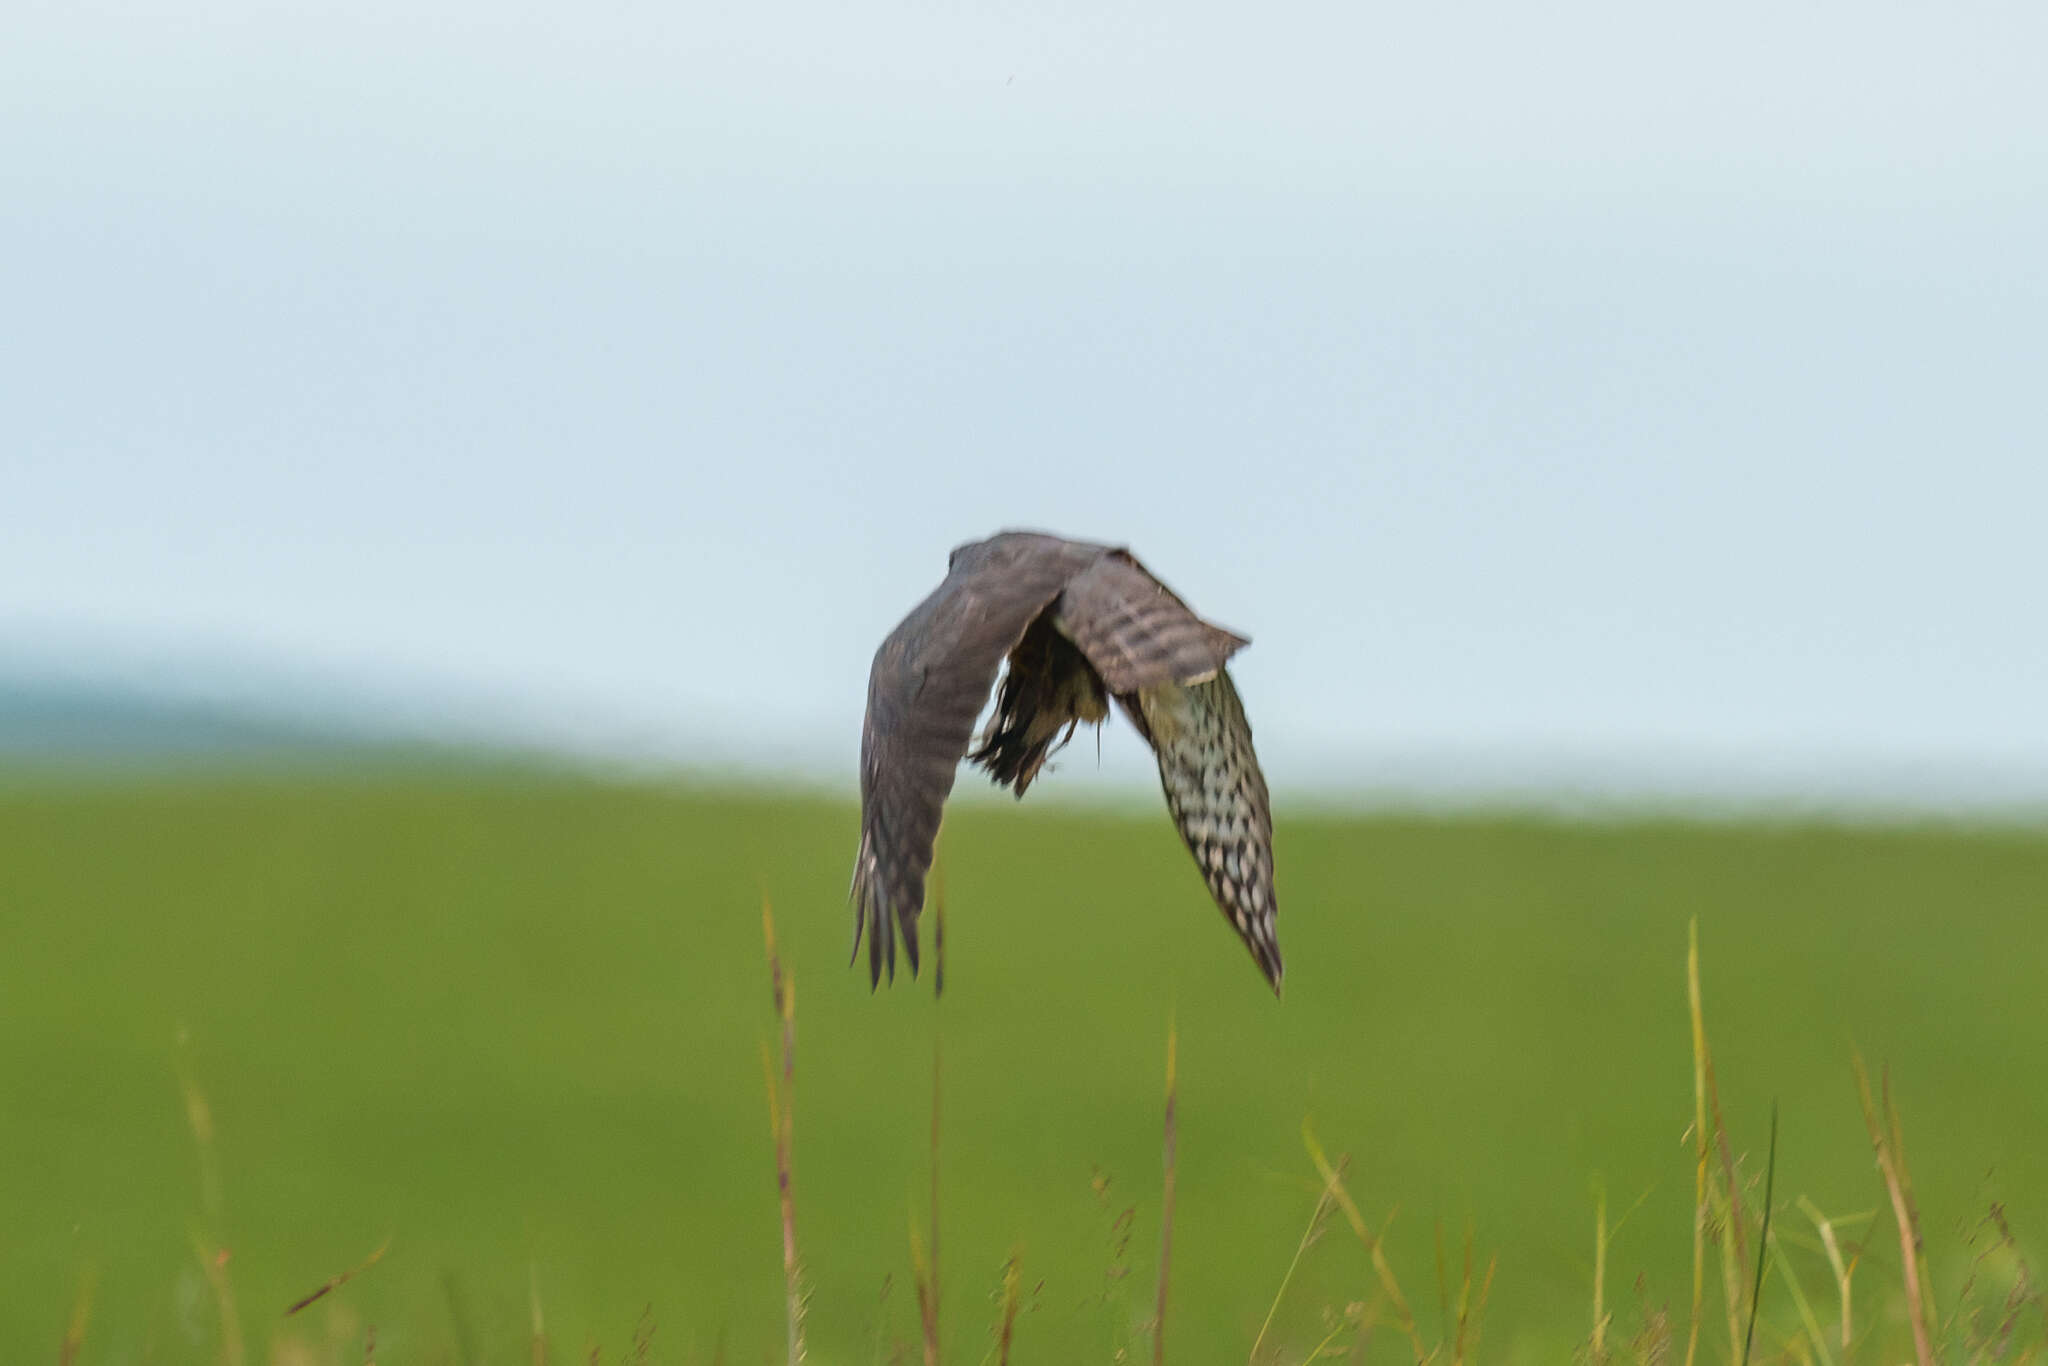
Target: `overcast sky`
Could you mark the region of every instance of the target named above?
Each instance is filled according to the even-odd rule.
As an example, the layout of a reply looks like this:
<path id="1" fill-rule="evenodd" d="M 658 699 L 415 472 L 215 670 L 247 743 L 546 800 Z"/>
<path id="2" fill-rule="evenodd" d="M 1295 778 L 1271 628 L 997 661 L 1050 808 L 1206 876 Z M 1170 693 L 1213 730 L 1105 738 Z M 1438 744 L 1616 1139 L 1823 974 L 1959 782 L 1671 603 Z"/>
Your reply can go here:
<path id="1" fill-rule="evenodd" d="M 436 698 L 596 747 L 852 772 L 868 656 L 962 541 L 1013 524 L 1125 542 L 1201 611 L 1255 639 L 1236 670 L 1276 782 L 1343 784 L 1621 768 L 1684 783 L 1980 773 L 2048 793 L 2043 523 L 2048 497 L 2048 11 L 2039 6 L 1737 6 L 1103 5 L 242 5 L 194 0 L 173 6 L 16 5 L 0 55 L 0 651 L 244 662 L 320 687 Z M 1142 755 L 1116 740 L 1065 785 L 1143 778 Z"/>

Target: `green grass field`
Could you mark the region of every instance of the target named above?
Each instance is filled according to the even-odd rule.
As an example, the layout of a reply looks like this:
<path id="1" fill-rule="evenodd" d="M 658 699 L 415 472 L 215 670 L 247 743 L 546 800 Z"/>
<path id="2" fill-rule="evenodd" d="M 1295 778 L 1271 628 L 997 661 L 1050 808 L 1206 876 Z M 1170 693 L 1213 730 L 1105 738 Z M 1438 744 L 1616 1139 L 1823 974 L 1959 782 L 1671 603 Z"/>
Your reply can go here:
<path id="1" fill-rule="evenodd" d="M 941 1282 L 946 1360 L 984 1360 L 1006 1259 L 1018 1255 L 1030 1304 L 1017 1326 L 1016 1362 L 1149 1360 L 1166 1028 L 1178 1021 L 1180 1160 L 1168 1355 L 1189 1363 L 1245 1359 L 1318 1196 L 1301 1129 L 1352 1155 L 1349 1183 L 1433 1341 L 1441 1323 L 1435 1238 L 1498 1258 L 1479 1355 L 1486 1360 L 1567 1361 L 1591 1328 L 1596 1192 L 1623 1221 L 1609 1249 L 1606 1294 L 1621 1338 L 1660 1304 L 1683 1323 L 1691 1292 L 1693 1067 L 1684 981 L 1687 921 L 1699 920 L 1707 1014 L 1732 1143 L 1759 1177 L 1772 1099 L 1781 1105 L 1776 1202 L 1789 1240 L 1796 1196 L 1855 1222 L 1867 1360 L 1901 1360 L 1897 1244 L 1857 1102 L 1851 1055 L 1891 1068 L 1941 1311 L 1953 1310 L 1996 1199 L 2028 1249 L 2048 1248 L 2048 840 L 2018 832 L 1291 816 L 1283 807 L 1277 843 L 1288 996 L 1272 1000 L 1162 818 L 969 804 L 948 818 L 947 996 L 903 980 L 875 995 L 847 964 L 852 807 L 814 799 L 505 776 L 267 777 L 11 786 L 0 793 L 0 1336 L 7 1360 L 53 1360 L 78 1316 L 81 1363 L 223 1361 L 220 1291 L 231 1294 L 249 1362 L 375 1360 L 532 1362 L 536 1304 L 553 1360 L 669 1362 L 780 1360 L 783 1276 L 761 1049 L 774 1035 L 759 909 L 768 895 L 797 995 L 796 1200 L 814 1361 L 871 1363 L 918 1339 L 907 1233 L 925 1214 L 934 1038 L 944 1035 Z M 1298 1362 L 1336 1309 L 1377 1295 L 1365 1249 L 1337 1226 L 1311 1247 L 1267 1338 Z M 1784 1353 L 1798 1323 L 1776 1274 L 1766 1284 L 1758 1360 Z M 296 1318 L 285 1307 L 388 1241 L 382 1261 Z M 195 1141 L 180 1073 L 205 1097 L 213 1141 Z M 1800 1274 L 1825 1313 L 1833 1293 L 1817 1253 Z M 1712 1310 L 1701 1359 L 1727 1361 L 1727 1329 Z M 1362 1359 L 1408 1360 L 1400 1335 L 1382 1331 Z"/>

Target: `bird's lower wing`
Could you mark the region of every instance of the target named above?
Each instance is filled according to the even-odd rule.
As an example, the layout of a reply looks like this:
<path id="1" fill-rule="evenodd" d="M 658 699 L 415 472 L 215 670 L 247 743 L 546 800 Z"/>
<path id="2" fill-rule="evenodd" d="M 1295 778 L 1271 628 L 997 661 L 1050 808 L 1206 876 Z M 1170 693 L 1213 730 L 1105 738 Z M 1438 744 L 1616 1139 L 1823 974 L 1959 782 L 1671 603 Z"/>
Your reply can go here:
<path id="1" fill-rule="evenodd" d="M 865 932 L 872 983 L 894 973 L 899 938 L 914 974 L 918 967 L 917 923 L 945 802 L 1003 660 L 1031 622 L 1100 548 L 1045 538 L 1023 538 L 1008 552 L 959 567 L 884 640 L 872 664 L 861 750 L 862 828 L 851 887 L 856 958 Z"/>
<path id="2" fill-rule="evenodd" d="M 1246 945 L 1277 995 L 1284 967 L 1277 939 L 1277 909 L 1273 881 L 1272 828 L 1268 791 L 1253 748 L 1251 729 L 1228 671 L 1219 669 L 1211 679 L 1190 685 L 1167 684 L 1121 698 L 1154 748 L 1168 808 L 1217 904 Z"/>

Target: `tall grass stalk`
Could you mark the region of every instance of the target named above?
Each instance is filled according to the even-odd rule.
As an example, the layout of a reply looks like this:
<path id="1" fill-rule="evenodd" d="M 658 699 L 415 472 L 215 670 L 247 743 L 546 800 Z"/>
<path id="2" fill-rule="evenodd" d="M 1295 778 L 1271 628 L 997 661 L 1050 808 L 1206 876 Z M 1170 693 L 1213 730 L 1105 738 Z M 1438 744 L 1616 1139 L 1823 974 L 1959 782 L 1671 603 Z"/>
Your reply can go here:
<path id="1" fill-rule="evenodd" d="M 458 1276 L 452 1269 L 442 1273 L 441 1286 L 450 1321 L 450 1325 L 455 1337 L 456 1359 L 463 1366 L 481 1366 L 482 1360 L 472 1319 Z"/>
<path id="2" fill-rule="evenodd" d="M 369 1254 L 362 1262 L 335 1275 L 313 1291 L 303 1296 L 289 1306 L 284 1313 L 286 1317 L 294 1316 L 347 1284 L 356 1277 L 377 1264 L 389 1248 L 388 1237 L 383 1244 Z"/>
<path id="3" fill-rule="evenodd" d="M 547 1366 L 548 1352 L 542 1304 L 539 1291 L 537 1264 L 529 1261 L 530 1349 L 530 1366 Z"/>
<path id="4" fill-rule="evenodd" d="M 89 1267 L 80 1273 L 78 1289 L 58 1355 L 59 1366 L 73 1366 L 83 1344 L 90 1318 L 96 1279 L 95 1273 Z"/>
<path id="5" fill-rule="evenodd" d="M 1834 1355 L 1829 1347 L 1824 1330 L 1814 1310 L 1784 1252 L 1783 1240 L 1776 1229 L 1772 1229 L 1766 1243 L 1768 1248 L 1777 1253 L 1774 1264 L 1800 1317 L 1820 1366 L 1834 1366 Z"/>
<path id="6" fill-rule="evenodd" d="M 1604 1307 L 1604 1285 L 1609 1236 L 1607 1213 L 1606 1193 L 1603 1186 L 1596 1195 L 1596 1230 L 1593 1289 L 1592 1358 L 1595 1363 L 1605 1360 L 1605 1336 L 1610 1316 Z"/>
<path id="7" fill-rule="evenodd" d="M 1851 1347 L 1853 1335 L 1853 1317 L 1852 1276 L 1859 1259 L 1845 1260 L 1835 1231 L 1834 1222 L 1806 1197 L 1801 1196 L 1798 1203 L 1816 1227 L 1837 1285 L 1840 1305 L 1840 1329 L 1839 1344 L 1845 1352 Z"/>
<path id="8" fill-rule="evenodd" d="M 925 1361 L 929 1364 L 935 1361 L 937 1356 L 936 1320 L 931 1297 L 930 1265 L 914 1208 L 909 1213 L 908 1232 L 914 1290 L 919 1314 L 920 1336 Z"/>
<path id="9" fill-rule="evenodd" d="M 1326 1185 L 1319 1193 L 1308 1222 L 1286 1269 L 1252 1346 L 1249 1359 L 1256 1362 L 1285 1294 L 1309 1247 L 1316 1239 L 1324 1223 L 1334 1206 L 1334 1198 Z"/>
<path id="10" fill-rule="evenodd" d="M 1311 1125 L 1305 1121 L 1303 1128 L 1304 1143 L 1324 1185 L 1359 1239 L 1366 1247 L 1378 1281 L 1396 1316 L 1396 1322 L 1410 1342 L 1416 1361 L 1421 1364 L 1429 1358 L 1407 1300 L 1402 1292 L 1383 1247 L 1381 1237 L 1373 1234 L 1343 1182 L 1342 1171 L 1330 1162 L 1316 1138 Z"/>
<path id="11" fill-rule="evenodd" d="M 1693 1310 L 1688 1338 L 1687 1363 L 1692 1364 L 1696 1352 L 1703 1297 L 1704 1243 L 1708 1226 L 1716 1222 L 1722 1230 L 1719 1257 L 1731 1362 L 1741 1363 L 1744 1337 L 1741 1307 L 1748 1264 L 1739 1178 L 1723 1120 L 1713 1059 L 1705 1030 L 1699 969 L 1698 922 L 1695 916 L 1688 926 L 1688 994 L 1694 1050 L 1696 1167 Z M 1712 1168 L 1717 1156 L 1721 1168 L 1717 1175 Z"/>
<path id="12" fill-rule="evenodd" d="M 805 1357 L 804 1327 L 805 1299 L 796 1230 L 793 1188 L 793 1134 L 795 1030 L 793 977 L 786 973 L 779 958 L 771 903 L 764 896 L 762 909 L 765 946 L 770 968 L 773 1004 L 779 1024 L 780 1064 L 779 1073 L 765 1043 L 762 1052 L 768 1087 L 769 1106 L 778 1184 L 786 1300 L 786 1347 L 788 1366 L 797 1366 Z"/>
<path id="13" fill-rule="evenodd" d="M 1699 968 L 1698 920 L 1696 916 L 1689 921 L 1687 968 L 1688 1000 L 1693 1054 L 1694 1112 L 1693 1131 L 1696 1155 L 1694 1212 L 1692 1250 L 1692 1289 L 1685 1366 L 1694 1366 L 1698 1345 L 1704 1295 L 1705 1239 L 1709 1215 L 1708 1151 L 1706 1107 L 1706 1048 Z"/>
<path id="14" fill-rule="evenodd" d="M 1449 1337 L 1453 1366 L 1461 1366 L 1465 1359 L 1472 1310 L 1474 1230 L 1468 1222 L 1462 1249 L 1462 1267 L 1456 1300 L 1451 1299 L 1444 1259 L 1442 1225 L 1440 1219 L 1436 1226 L 1436 1250 L 1441 1310 L 1444 1317 L 1443 1331 Z M 1487 1284 L 1481 1291 L 1482 1304 L 1494 1268 L 1490 1263 Z M 1318 1359 L 1312 1353 L 1308 1360 Z"/>
<path id="15" fill-rule="evenodd" d="M 1163 1132 L 1163 1172 L 1160 1257 L 1153 1322 L 1153 1366 L 1164 1366 L 1166 1319 L 1170 1282 L 1172 1237 L 1177 1178 L 1177 1026 L 1170 1017 L 1166 1055 L 1166 1075 Z"/>
<path id="16" fill-rule="evenodd" d="M 192 1240 L 195 1256 L 214 1296 L 222 1334 L 220 1356 L 221 1366 L 243 1366 L 245 1351 L 243 1335 L 231 1281 L 227 1269 L 230 1258 L 228 1249 L 211 1245 L 204 1235 L 195 1230 Z"/>
<path id="17" fill-rule="evenodd" d="M 940 1103 L 942 1057 L 939 1037 L 935 1032 L 932 1071 L 932 1101 L 929 1140 L 930 1183 L 929 1192 L 929 1257 L 919 1244 L 914 1228 L 912 1235 L 913 1274 L 919 1310 L 925 1366 L 939 1366 L 940 1287 L 938 1265 L 940 1230 L 939 1163 L 941 1130 Z"/>
<path id="18" fill-rule="evenodd" d="M 1926 1257 L 1924 1240 L 1921 1236 L 1917 1201 L 1914 1194 L 1903 1138 L 1902 1125 L 1890 1087 L 1888 1066 L 1881 1074 L 1881 1098 L 1889 1139 L 1887 1147 L 1914 1230 L 1914 1246 L 1920 1292 L 1919 1307 L 1930 1328 L 1939 1321 L 1935 1303 L 1932 1274 Z"/>
<path id="19" fill-rule="evenodd" d="M 190 1036 L 181 1026 L 174 1057 L 188 1125 L 193 1135 L 201 1176 L 203 1217 L 192 1229 L 191 1240 L 196 1259 L 214 1297 L 221 1333 L 221 1366 L 243 1366 L 245 1355 L 244 1336 L 228 1267 L 231 1253 L 222 1240 L 223 1210 L 211 1106 L 197 1082 L 189 1057 Z"/>
<path id="20" fill-rule="evenodd" d="M 1013 1254 L 1004 1265 L 1001 1309 L 996 1348 L 996 1366 L 1008 1366 L 1016 1322 L 1021 1306 L 1021 1265 L 1019 1256 Z"/>
<path id="21" fill-rule="evenodd" d="M 1483 1314 L 1498 1265 L 1498 1255 L 1489 1258 L 1485 1276 L 1479 1283 L 1477 1299 L 1473 1299 L 1473 1231 L 1468 1226 L 1464 1254 L 1464 1269 L 1459 1300 L 1453 1351 L 1454 1366 L 1463 1366 L 1469 1351 L 1476 1355 L 1479 1338 L 1479 1320 Z"/>
<path id="22" fill-rule="evenodd" d="M 1893 1210 L 1900 1245 L 1903 1280 L 1918 1366 L 1933 1366 L 1934 1358 L 1930 1325 L 1935 1318 L 1926 1286 L 1917 1213 L 1904 1177 L 1896 1112 L 1891 1103 L 1888 1073 L 1882 1077 L 1882 1112 L 1872 1095 L 1868 1074 L 1859 1054 L 1853 1061 L 1865 1121 Z"/>
<path id="23" fill-rule="evenodd" d="M 921 1336 L 925 1366 L 938 1366 L 940 1355 L 940 1178 L 942 1033 L 935 1020 L 934 1028 L 929 1139 L 929 1255 L 920 1245 L 913 1225 L 912 1235 L 913 1280 L 919 1308 Z M 943 861 L 935 864 L 933 880 L 934 966 L 935 1001 L 943 999 L 946 905 Z"/>
<path id="24" fill-rule="evenodd" d="M 1747 1366 L 1751 1356 L 1769 1246 L 1777 1155 L 1778 1106 L 1773 1102 L 1770 1135 L 1755 1278 L 1752 1286 L 1749 1317 L 1744 1339 L 1742 1355 L 1743 1366 Z"/>

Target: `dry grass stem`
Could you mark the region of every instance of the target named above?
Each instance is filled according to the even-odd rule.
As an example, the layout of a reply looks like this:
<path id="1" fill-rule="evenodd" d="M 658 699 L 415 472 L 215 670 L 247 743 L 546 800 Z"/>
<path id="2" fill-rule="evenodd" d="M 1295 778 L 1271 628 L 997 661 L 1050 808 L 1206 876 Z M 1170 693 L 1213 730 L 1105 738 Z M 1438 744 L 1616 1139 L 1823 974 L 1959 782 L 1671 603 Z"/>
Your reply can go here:
<path id="1" fill-rule="evenodd" d="M 805 1357 L 804 1330 L 805 1299 L 795 1223 L 793 1185 L 793 1130 L 795 1033 L 793 978 L 784 972 L 778 953 L 771 903 L 764 896 L 762 909 L 765 946 L 770 968 L 773 1004 L 779 1024 L 781 1066 L 779 1074 L 764 1044 L 763 1049 L 779 1194 L 786 1301 L 786 1347 L 788 1366 L 797 1366 Z"/>
<path id="2" fill-rule="evenodd" d="M 1825 1333 L 1814 1310 L 1784 1252 L 1782 1239 L 1774 1228 L 1766 1240 L 1766 1248 L 1777 1253 L 1774 1264 L 1800 1317 L 1813 1351 L 1821 1366 L 1834 1366 L 1834 1356 L 1827 1343 Z"/>
<path id="3" fill-rule="evenodd" d="M 1887 1067 L 1881 1075 L 1881 1101 L 1889 1135 L 1887 1147 L 1908 1212 L 1913 1221 L 1915 1258 L 1917 1263 L 1921 1313 L 1930 1325 L 1939 1321 L 1933 1294 L 1933 1280 L 1926 1258 L 1924 1240 L 1919 1234 L 1919 1216 L 1904 1145 L 1902 1124 L 1889 1085 L 1889 1071 Z"/>
<path id="4" fill-rule="evenodd" d="M 946 947 L 945 940 L 946 914 L 946 887 L 944 862 L 942 858 L 935 861 L 933 881 L 933 933 L 934 989 L 935 999 L 942 997 L 945 978 Z"/>
<path id="5" fill-rule="evenodd" d="M 931 1267 L 913 1208 L 909 1218 L 909 1238 L 914 1289 L 919 1312 L 920 1334 L 924 1358 L 928 1364 L 936 1362 L 938 1352 L 936 1306 L 933 1300 Z"/>
<path id="6" fill-rule="evenodd" d="M 1685 1366 L 1694 1366 L 1703 1307 L 1705 1238 L 1709 1215 L 1708 1156 L 1706 1094 L 1706 1047 L 1699 968 L 1698 922 L 1696 916 L 1689 922 L 1687 969 L 1688 999 L 1692 1039 L 1695 1111 L 1693 1125 L 1696 1156 L 1695 1202 L 1692 1255 L 1692 1291 Z"/>
<path id="7" fill-rule="evenodd" d="M 1326 1185 L 1320 1191 L 1307 1224 L 1284 1274 L 1249 1354 L 1250 1360 L 1256 1361 L 1276 1316 L 1284 1295 L 1309 1247 L 1316 1239 L 1334 1204 L 1334 1198 Z"/>
<path id="8" fill-rule="evenodd" d="M 335 1275 L 322 1285 L 296 1301 L 285 1310 L 285 1317 L 291 1317 L 324 1298 L 379 1262 L 389 1247 L 389 1238 L 360 1263 Z"/>
<path id="9" fill-rule="evenodd" d="M 1474 1271 L 1474 1230 L 1468 1222 L 1463 1245 L 1460 1286 L 1455 1308 L 1452 1356 L 1454 1366 L 1462 1366 L 1469 1347 L 1476 1351 L 1475 1312 L 1482 1313 L 1498 1259 L 1490 1260 L 1476 1306 L 1473 1299 Z"/>
<path id="10" fill-rule="evenodd" d="M 1008 1366 L 1016 1322 L 1021 1306 L 1021 1265 L 1019 1256 L 1012 1255 L 1004 1266 L 1000 1320 L 996 1348 L 996 1366 Z"/>
<path id="11" fill-rule="evenodd" d="M 1498 1267 L 1498 1255 L 1490 1258 L 1475 1301 L 1468 1304 L 1462 1300 L 1453 1360 L 1462 1365 L 1469 1352 L 1476 1357 L 1485 1308 Z M 1467 1292 L 1469 1296 L 1469 1253 Z"/>
<path id="12" fill-rule="evenodd" d="M 1596 1363 L 1605 1360 L 1605 1338 L 1610 1316 L 1605 1308 L 1604 1288 L 1609 1232 L 1606 1216 L 1606 1193 L 1603 1187 L 1596 1196 L 1596 1232 L 1593 1280 L 1592 1356 Z"/>
<path id="13" fill-rule="evenodd" d="M 195 1231 L 192 1237 L 193 1249 L 202 1271 L 214 1295 L 221 1331 L 221 1366 L 243 1366 L 245 1359 L 244 1339 L 231 1281 L 227 1271 L 230 1255 L 228 1249 L 214 1246 L 200 1233 Z"/>
<path id="14" fill-rule="evenodd" d="M 542 1303 L 539 1292 L 537 1264 L 529 1262 L 530 1352 L 531 1366 L 546 1366 L 548 1354 Z"/>
<path id="15" fill-rule="evenodd" d="M 1866 1125 L 1893 1210 L 1900 1244 L 1903 1280 L 1918 1366 L 1933 1366 L 1934 1358 L 1930 1326 L 1932 1316 L 1922 1281 L 1922 1261 L 1917 1216 L 1903 1178 L 1897 1147 L 1896 1113 L 1891 1109 L 1887 1075 L 1883 1080 L 1884 1106 L 1883 1119 L 1872 1095 L 1867 1072 L 1860 1056 L 1853 1061 Z"/>
<path id="16" fill-rule="evenodd" d="M 1165 1358 L 1164 1345 L 1170 1278 L 1173 1222 L 1175 1207 L 1177 1176 L 1177 1027 L 1170 1018 L 1166 1056 L 1166 1076 L 1163 1133 L 1163 1172 L 1160 1257 L 1153 1322 L 1153 1359 L 1155 1366 L 1162 1366 Z"/>
<path id="17" fill-rule="evenodd" d="M 1428 1356 L 1406 1298 L 1402 1293 L 1379 1237 L 1372 1233 L 1343 1182 L 1341 1171 L 1330 1163 L 1314 1134 L 1311 1126 L 1305 1121 L 1303 1128 L 1304 1143 L 1324 1185 L 1359 1239 L 1367 1248 L 1377 1279 L 1396 1316 L 1396 1322 L 1408 1339 L 1418 1363 L 1427 1361 Z"/>
<path id="18" fill-rule="evenodd" d="M 929 1203 L 930 1256 L 925 1275 L 920 1278 L 918 1285 L 925 1360 L 926 1366 L 939 1366 L 940 1284 L 938 1267 L 940 1240 L 940 1186 L 939 1169 L 941 1126 L 940 1098 L 942 1071 L 941 1040 L 935 1031 L 933 1053 L 931 1111 L 929 1139 L 930 1184 Z"/>
<path id="19" fill-rule="evenodd" d="M 243 1334 L 228 1268 L 232 1253 L 221 1242 L 222 1212 L 221 1186 L 214 1146 L 214 1124 L 210 1104 L 198 1085 L 190 1061 L 190 1035 L 180 1027 L 174 1057 L 188 1124 L 194 1138 L 201 1176 L 203 1217 L 190 1234 L 194 1251 L 214 1298 L 220 1325 L 222 1366 L 243 1366 L 245 1355 Z"/>
<path id="20" fill-rule="evenodd" d="M 1703 1299 L 1704 1241 L 1709 1224 L 1721 1227 L 1720 1252 L 1724 1308 L 1731 1361 L 1740 1362 L 1744 1336 L 1741 1309 L 1747 1261 L 1739 1180 L 1722 1116 L 1713 1058 L 1705 1031 L 1699 970 L 1697 918 L 1689 926 L 1688 995 L 1693 1037 L 1695 1080 L 1696 1197 L 1693 1314 L 1688 1338 L 1687 1363 L 1691 1366 L 1696 1352 Z M 1711 1168 L 1717 1154 L 1721 1165 L 1721 1181 L 1715 1181 Z"/>
<path id="21" fill-rule="evenodd" d="M 89 1322 L 94 1293 L 96 1277 L 92 1269 L 88 1268 L 81 1273 L 73 1307 L 59 1351 L 59 1366 L 74 1366 L 83 1343 Z"/>
<path id="22" fill-rule="evenodd" d="M 1816 1227 L 1837 1285 L 1840 1305 L 1839 1345 L 1846 1351 L 1851 1345 L 1853 1333 L 1852 1275 L 1860 1258 L 1845 1261 L 1835 1230 L 1834 1221 L 1828 1218 L 1806 1197 L 1802 1196 L 1797 1202 Z"/>
<path id="23" fill-rule="evenodd" d="M 1777 1154 L 1778 1109 L 1774 1101 L 1772 1112 L 1755 1277 L 1752 1285 L 1748 1323 L 1743 1342 L 1742 1358 L 1743 1366 L 1748 1366 L 1752 1351 L 1770 1238 Z"/>

